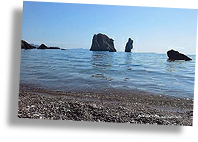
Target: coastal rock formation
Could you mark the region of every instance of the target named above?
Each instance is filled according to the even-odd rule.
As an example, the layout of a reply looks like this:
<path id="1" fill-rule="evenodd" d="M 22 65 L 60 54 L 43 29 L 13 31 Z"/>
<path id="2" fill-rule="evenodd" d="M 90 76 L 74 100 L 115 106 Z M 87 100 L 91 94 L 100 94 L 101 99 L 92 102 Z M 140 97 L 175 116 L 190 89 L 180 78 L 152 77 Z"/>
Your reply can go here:
<path id="1" fill-rule="evenodd" d="M 21 40 L 21 49 L 35 49 L 36 47 L 31 45 L 25 41 L 23 40 Z"/>
<path id="2" fill-rule="evenodd" d="M 41 44 L 38 48 L 38 45 L 36 48 L 36 45 L 27 43 L 26 41 L 22 40 L 21 41 L 21 49 L 37 49 L 35 48 L 40 49 L 61 49 L 58 47 L 48 47 L 44 44 Z"/>
<path id="3" fill-rule="evenodd" d="M 179 53 L 179 52 L 172 49 L 172 50 L 167 51 L 167 55 L 169 58 L 168 59 L 169 61 L 182 60 L 188 61 L 192 60 L 192 59 L 181 53 Z"/>
<path id="4" fill-rule="evenodd" d="M 92 43 L 90 50 L 91 51 L 103 51 L 116 52 L 116 48 L 115 50 L 114 45 L 113 41 L 115 41 L 104 34 L 99 33 L 99 34 L 96 35 L 96 34 L 93 36 Z"/>
<path id="5" fill-rule="evenodd" d="M 44 44 L 42 44 L 36 49 L 61 49 L 58 47 L 48 47 Z"/>
<path id="6" fill-rule="evenodd" d="M 41 44 L 37 49 L 48 49 L 48 48 L 45 44 Z"/>
<path id="7" fill-rule="evenodd" d="M 131 52 L 131 49 L 133 49 L 133 40 L 130 38 L 129 38 L 127 43 L 125 47 L 125 52 Z"/>

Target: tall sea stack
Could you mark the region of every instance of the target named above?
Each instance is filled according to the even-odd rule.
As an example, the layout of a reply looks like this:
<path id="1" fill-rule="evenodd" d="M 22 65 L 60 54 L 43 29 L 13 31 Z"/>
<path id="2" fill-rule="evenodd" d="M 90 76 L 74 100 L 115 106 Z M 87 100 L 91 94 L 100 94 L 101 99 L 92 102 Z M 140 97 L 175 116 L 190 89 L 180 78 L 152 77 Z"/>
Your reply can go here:
<path id="1" fill-rule="evenodd" d="M 104 34 L 98 33 L 100 34 L 96 34 L 93 36 L 92 43 L 90 50 L 91 51 L 103 51 L 116 52 L 116 48 L 115 50 L 114 45 L 113 41 L 115 41 Z"/>
<path id="2" fill-rule="evenodd" d="M 133 40 L 130 38 L 129 38 L 127 43 L 125 47 L 125 52 L 131 52 L 131 49 L 133 49 Z"/>

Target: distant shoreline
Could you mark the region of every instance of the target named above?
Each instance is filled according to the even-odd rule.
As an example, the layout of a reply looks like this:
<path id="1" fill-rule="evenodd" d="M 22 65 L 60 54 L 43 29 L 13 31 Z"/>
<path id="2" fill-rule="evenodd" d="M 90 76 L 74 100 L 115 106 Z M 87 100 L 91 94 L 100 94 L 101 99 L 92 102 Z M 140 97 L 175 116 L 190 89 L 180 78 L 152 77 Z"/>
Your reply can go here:
<path id="1" fill-rule="evenodd" d="M 18 117 L 21 118 L 44 119 L 67 120 L 83 121 L 110 122 L 127 123 L 148 124 L 171 125 L 179 125 L 192 126 L 193 106 L 193 99 L 183 99 L 179 98 L 148 94 L 140 91 L 133 91 L 129 92 L 121 90 L 114 91 L 105 93 L 85 92 L 63 92 L 49 91 L 42 89 L 27 91 L 20 87 L 19 95 L 18 110 Z"/>

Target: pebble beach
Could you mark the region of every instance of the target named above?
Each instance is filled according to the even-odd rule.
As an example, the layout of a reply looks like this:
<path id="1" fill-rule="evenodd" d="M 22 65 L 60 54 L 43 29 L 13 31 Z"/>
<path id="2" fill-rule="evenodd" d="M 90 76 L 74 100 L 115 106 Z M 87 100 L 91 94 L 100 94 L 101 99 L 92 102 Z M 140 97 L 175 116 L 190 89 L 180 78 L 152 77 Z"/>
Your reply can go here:
<path id="1" fill-rule="evenodd" d="M 129 91 L 123 90 L 113 90 L 105 92 L 88 92 L 84 91 L 78 92 L 64 92 L 60 91 L 36 90 L 25 90 L 20 88 L 19 92 L 18 105 L 18 118 L 37 119 L 60 120 L 86 121 L 101 122 L 129 123 L 142 124 L 168 125 L 191 126 L 193 125 L 193 99 L 183 98 L 169 97 L 162 95 L 151 94 L 144 92 L 136 90 Z"/>

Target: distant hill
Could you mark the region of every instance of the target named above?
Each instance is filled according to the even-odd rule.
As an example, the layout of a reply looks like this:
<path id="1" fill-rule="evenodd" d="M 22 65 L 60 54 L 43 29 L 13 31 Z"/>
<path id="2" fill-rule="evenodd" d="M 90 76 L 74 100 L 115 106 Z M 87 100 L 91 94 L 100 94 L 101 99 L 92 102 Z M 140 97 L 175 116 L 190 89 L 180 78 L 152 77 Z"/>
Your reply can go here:
<path id="1" fill-rule="evenodd" d="M 39 45 L 31 44 L 30 45 L 35 47 L 39 47 Z"/>

